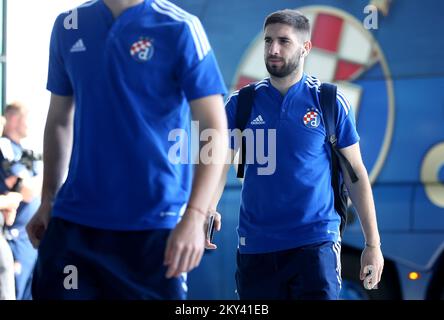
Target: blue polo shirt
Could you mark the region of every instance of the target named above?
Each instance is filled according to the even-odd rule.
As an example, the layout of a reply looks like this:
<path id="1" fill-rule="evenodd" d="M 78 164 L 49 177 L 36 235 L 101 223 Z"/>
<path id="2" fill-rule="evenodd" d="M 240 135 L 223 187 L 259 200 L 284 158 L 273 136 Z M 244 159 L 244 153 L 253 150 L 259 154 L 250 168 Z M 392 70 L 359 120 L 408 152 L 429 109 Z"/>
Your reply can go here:
<path id="1" fill-rule="evenodd" d="M 59 15 L 55 23 L 51 38 L 49 72 L 47 88 L 54 94 L 64 96 L 75 96 L 74 139 L 68 176 L 56 198 L 53 210 L 53 216 L 84 225 L 113 230 L 142 230 L 174 227 L 190 195 L 192 173 L 190 164 L 172 164 L 168 158 L 169 149 L 177 141 L 168 141 L 169 133 L 175 129 L 183 129 L 189 133 L 190 113 L 188 101 L 216 94 L 224 94 L 226 89 L 213 53 L 199 19 L 164 0 L 147 0 L 126 10 L 116 20 L 102 0 L 88 2 L 73 11 Z"/>
<path id="2" fill-rule="evenodd" d="M 240 253 L 263 253 L 289 249 L 324 241 L 337 241 L 340 237 L 339 232 L 340 218 L 334 208 L 334 195 L 331 186 L 330 164 L 326 141 L 326 132 L 323 124 L 319 92 L 320 80 L 304 74 L 301 80 L 290 88 L 284 97 L 273 85 L 268 78 L 255 84 L 255 98 L 251 115 L 246 128 L 253 131 L 255 139 L 255 161 L 247 161 L 244 181 L 242 189 L 239 226 L 238 228 Z M 337 94 L 337 130 L 338 146 L 342 148 L 355 144 L 359 139 L 352 110 L 349 103 L 341 92 Z M 270 166 L 270 162 L 263 164 L 264 160 L 257 161 L 257 154 L 263 154 L 260 140 L 267 155 L 274 152 L 270 143 L 275 143 L 275 170 L 262 175 L 258 169 Z M 235 119 L 238 96 L 238 92 L 233 92 L 226 104 L 226 111 L 230 129 L 236 128 Z M 269 129 L 275 129 L 276 140 L 269 140 L 270 134 Z"/>

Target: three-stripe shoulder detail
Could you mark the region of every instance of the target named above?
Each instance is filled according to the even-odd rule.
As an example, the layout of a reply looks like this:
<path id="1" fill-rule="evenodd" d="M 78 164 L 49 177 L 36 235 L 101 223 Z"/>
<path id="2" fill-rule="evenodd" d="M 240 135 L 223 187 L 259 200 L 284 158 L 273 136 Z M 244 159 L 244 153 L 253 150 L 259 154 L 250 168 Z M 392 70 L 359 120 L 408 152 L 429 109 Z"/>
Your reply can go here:
<path id="1" fill-rule="evenodd" d="M 199 60 L 203 60 L 208 53 L 210 52 L 211 48 L 208 39 L 201 23 L 199 19 L 195 16 L 188 13 L 182 9 L 170 2 L 165 0 L 156 0 L 152 2 L 151 7 L 157 12 L 164 15 L 168 16 L 174 20 L 186 23 L 190 30 L 195 46 L 196 50 Z"/>

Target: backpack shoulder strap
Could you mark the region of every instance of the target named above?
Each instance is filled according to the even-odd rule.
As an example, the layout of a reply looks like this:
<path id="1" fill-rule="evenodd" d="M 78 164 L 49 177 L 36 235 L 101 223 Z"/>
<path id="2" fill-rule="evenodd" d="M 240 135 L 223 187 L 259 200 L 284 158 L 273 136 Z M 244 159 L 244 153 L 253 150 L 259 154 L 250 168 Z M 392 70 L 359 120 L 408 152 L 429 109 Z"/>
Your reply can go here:
<path id="1" fill-rule="evenodd" d="M 324 123 L 329 143 L 330 143 L 332 151 L 336 154 L 340 162 L 344 165 L 351 180 L 353 184 L 358 181 L 358 178 L 350 163 L 337 148 L 336 126 L 337 112 L 337 104 L 336 100 L 337 94 L 337 88 L 335 85 L 327 83 L 322 83 L 320 89 L 320 105 L 322 110 Z"/>
<path id="2" fill-rule="evenodd" d="M 250 117 L 253 105 L 254 99 L 254 87 L 255 83 L 253 83 L 241 89 L 240 89 L 237 103 L 236 114 L 236 128 L 242 131 L 246 128 L 248 121 Z M 240 153 L 241 160 L 238 165 L 237 176 L 239 178 L 244 178 L 244 170 L 246 158 L 246 141 L 242 138 L 241 146 L 240 150 L 241 154 Z"/>
<path id="3" fill-rule="evenodd" d="M 322 83 L 320 89 L 320 105 L 322 110 L 324 123 L 328 139 L 331 144 L 336 144 L 336 115 L 337 109 L 336 104 L 337 86 L 327 83 Z"/>
<path id="4" fill-rule="evenodd" d="M 236 128 L 242 131 L 244 130 L 250 117 L 254 100 L 254 83 L 239 90 L 239 94 L 237 102 L 236 121 Z"/>

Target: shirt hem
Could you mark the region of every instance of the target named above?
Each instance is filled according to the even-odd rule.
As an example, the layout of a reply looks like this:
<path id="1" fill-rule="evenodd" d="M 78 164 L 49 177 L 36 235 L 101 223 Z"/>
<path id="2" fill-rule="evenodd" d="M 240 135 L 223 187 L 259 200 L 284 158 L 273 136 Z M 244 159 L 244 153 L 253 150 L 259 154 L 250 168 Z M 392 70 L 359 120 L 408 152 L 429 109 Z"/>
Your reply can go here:
<path id="1" fill-rule="evenodd" d="M 88 227 L 99 229 L 121 231 L 139 231 L 159 229 L 172 229 L 176 227 L 177 221 L 177 217 L 171 218 L 165 221 L 158 222 L 143 221 L 139 221 L 136 223 L 109 223 L 102 221 L 92 221 L 81 216 L 77 214 L 57 211 L 53 211 L 51 217 L 58 218 L 77 224 L 82 225 Z"/>
<path id="2" fill-rule="evenodd" d="M 256 244 L 251 239 L 249 236 L 249 240 L 251 244 L 244 246 L 239 245 L 238 247 L 240 254 L 259 254 L 275 252 L 299 248 L 305 246 L 310 245 L 321 242 L 327 241 L 338 242 L 340 238 L 336 235 L 332 235 L 327 237 L 317 237 L 302 241 L 288 241 L 280 239 L 278 240 L 265 239 L 261 239 L 261 242 L 266 242 L 270 244 L 266 247 Z"/>

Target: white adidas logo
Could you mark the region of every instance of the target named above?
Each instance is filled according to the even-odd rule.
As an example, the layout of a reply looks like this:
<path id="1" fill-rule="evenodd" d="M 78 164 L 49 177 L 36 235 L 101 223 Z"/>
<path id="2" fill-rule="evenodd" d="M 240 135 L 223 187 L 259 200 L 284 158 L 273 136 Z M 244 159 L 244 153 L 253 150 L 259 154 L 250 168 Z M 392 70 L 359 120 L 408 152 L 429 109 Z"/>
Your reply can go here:
<path id="1" fill-rule="evenodd" d="M 261 115 L 260 115 L 253 120 L 251 122 L 252 125 L 260 125 L 265 124 L 265 122 Z"/>
<path id="2" fill-rule="evenodd" d="M 80 38 L 72 47 L 70 51 L 71 53 L 80 52 L 86 51 L 86 48 L 84 44 L 82 39 Z"/>

